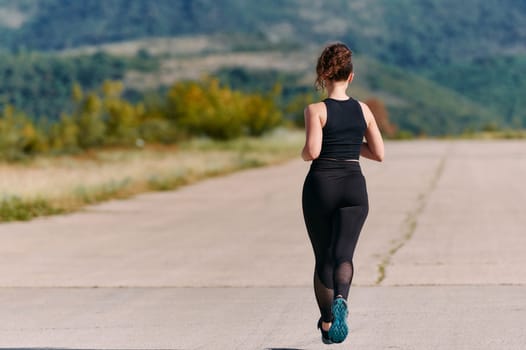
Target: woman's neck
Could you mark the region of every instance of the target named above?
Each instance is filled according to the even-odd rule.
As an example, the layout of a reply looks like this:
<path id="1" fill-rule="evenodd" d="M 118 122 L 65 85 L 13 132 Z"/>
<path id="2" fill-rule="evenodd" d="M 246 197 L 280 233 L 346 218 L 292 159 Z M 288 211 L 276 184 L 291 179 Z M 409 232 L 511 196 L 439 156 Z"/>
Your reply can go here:
<path id="1" fill-rule="evenodd" d="M 337 82 L 331 82 L 331 83 L 327 85 L 328 98 L 330 98 L 338 100 L 344 100 L 349 99 L 349 97 L 346 92 L 349 82 L 347 81 L 339 81 Z"/>

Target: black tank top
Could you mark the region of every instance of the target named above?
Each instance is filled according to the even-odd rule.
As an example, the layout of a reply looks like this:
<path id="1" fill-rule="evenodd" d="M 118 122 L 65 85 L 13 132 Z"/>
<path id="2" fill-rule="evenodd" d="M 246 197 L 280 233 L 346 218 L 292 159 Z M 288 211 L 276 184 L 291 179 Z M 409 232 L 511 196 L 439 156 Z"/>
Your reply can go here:
<path id="1" fill-rule="evenodd" d="M 342 101 L 328 98 L 323 101 L 327 109 L 327 118 L 326 123 L 322 130 L 323 132 L 322 146 L 319 158 L 325 158 L 341 160 L 359 159 L 360 151 L 364 136 L 367 127 L 361 106 L 359 102 L 352 98 Z"/>

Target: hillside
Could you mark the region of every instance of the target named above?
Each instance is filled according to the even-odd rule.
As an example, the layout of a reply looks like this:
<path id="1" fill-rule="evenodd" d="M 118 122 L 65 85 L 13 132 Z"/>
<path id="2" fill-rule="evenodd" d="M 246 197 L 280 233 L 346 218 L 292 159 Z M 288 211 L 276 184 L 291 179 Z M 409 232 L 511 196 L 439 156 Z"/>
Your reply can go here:
<path id="1" fill-rule="evenodd" d="M 0 23 L 3 46 L 13 49 L 19 48 L 51 50 L 155 36 L 175 36 L 192 34 L 230 33 L 263 34 L 266 40 L 322 43 L 331 40 L 345 40 L 359 53 L 373 56 L 382 61 L 409 67 L 432 66 L 438 63 L 464 62 L 473 58 L 513 53 L 526 53 L 526 2 L 519 0 L 386 0 L 367 0 L 322 2 L 314 0 L 302 0 L 251 2 L 240 0 L 177 0 L 114 0 L 110 1 L 94 0 L 73 1 L 57 0 L 0 0 Z"/>
<path id="2" fill-rule="evenodd" d="M 489 57 L 468 63 L 451 65 L 429 70 L 428 77 L 439 82 L 489 109 L 493 109 L 496 113 L 504 118 L 505 124 L 515 128 L 526 128 L 526 101 L 523 97 L 526 86 L 526 55 L 516 56 Z"/>
<path id="3" fill-rule="evenodd" d="M 237 86 L 242 89 L 253 89 L 255 80 L 266 80 L 258 88 L 262 90 L 289 73 L 296 74 L 296 78 L 284 80 L 285 92 L 293 93 L 310 90 L 313 59 L 323 43 L 336 40 L 346 41 L 362 62 L 370 62 L 370 68 L 355 87 L 358 91 L 384 97 L 392 118 L 403 128 L 416 133 L 436 134 L 457 133 L 467 129 L 478 129 L 487 125 L 526 127 L 526 114 L 522 100 L 522 89 L 526 84 L 521 74 L 526 67 L 526 3 L 521 0 L 398 0 L 367 0 L 322 2 L 315 0 L 300 0 L 253 2 L 241 0 L 154 0 L 89 0 L 77 1 L 55 0 L 0 0 L 0 47 L 15 54 L 14 58 L 7 57 L 6 62 L 17 62 L 18 54 L 33 50 L 74 54 L 95 53 L 100 46 L 116 55 L 136 55 L 139 47 L 160 61 L 159 70 L 142 72 L 130 66 L 118 76 L 136 90 L 169 85 L 174 80 L 198 77 L 204 73 L 218 73 L 226 83 L 236 82 L 229 70 L 239 68 Z M 26 101 L 30 99 L 8 96 L 13 90 L 4 85 L 2 101 Z M 25 91 L 41 91 L 17 83 L 10 85 Z M 150 38 L 167 38 L 163 44 L 155 44 Z M 14 70 L 4 63 L 4 73 Z M 19 102 L 19 106 L 27 109 L 26 102 Z M 22 70 L 29 72 L 35 69 L 29 67 Z M 15 96 L 30 96 L 23 92 Z M 61 90 L 68 92 L 69 84 Z"/>

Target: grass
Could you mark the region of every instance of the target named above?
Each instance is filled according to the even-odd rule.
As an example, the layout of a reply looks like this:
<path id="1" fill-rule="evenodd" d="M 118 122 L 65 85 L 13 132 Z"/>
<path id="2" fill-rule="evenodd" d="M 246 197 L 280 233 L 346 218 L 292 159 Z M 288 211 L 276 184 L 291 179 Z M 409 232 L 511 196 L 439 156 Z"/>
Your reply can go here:
<path id="1" fill-rule="evenodd" d="M 500 130 L 487 131 L 473 132 L 466 132 L 459 136 L 462 139 L 469 139 L 490 140 L 496 140 L 515 139 L 517 140 L 526 139 L 526 130 L 522 129 L 504 129 Z"/>
<path id="2" fill-rule="evenodd" d="M 11 196 L 9 197 L 5 197 L 0 200 L 0 210 L 2 221 L 19 221 L 28 220 L 35 217 L 48 215 L 59 214 L 63 212 L 60 208 L 55 208 L 47 201 L 41 198 L 25 199 L 15 196 Z"/>
<path id="3" fill-rule="evenodd" d="M 298 156 L 303 142 L 303 131 L 278 130 L 272 134 L 259 138 L 245 138 L 224 142 L 219 142 L 206 139 L 196 139 L 177 146 L 161 146 L 151 145 L 141 149 L 109 149 L 89 152 L 75 156 L 39 157 L 24 163 L 0 163 L 0 171 L 3 175 L 0 179 L 0 221 L 29 220 L 36 217 L 76 211 L 88 205 L 114 199 L 124 199 L 143 192 L 172 190 L 203 179 L 227 174 L 238 170 L 276 164 Z"/>

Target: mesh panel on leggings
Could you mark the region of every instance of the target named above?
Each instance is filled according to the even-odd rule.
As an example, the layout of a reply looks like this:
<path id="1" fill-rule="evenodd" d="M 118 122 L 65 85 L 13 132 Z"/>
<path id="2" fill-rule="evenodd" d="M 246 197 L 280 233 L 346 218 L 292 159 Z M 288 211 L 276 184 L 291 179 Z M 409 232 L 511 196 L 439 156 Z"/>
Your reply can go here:
<path id="1" fill-rule="evenodd" d="M 335 266 L 334 273 L 334 296 L 341 296 L 347 300 L 351 283 L 352 281 L 354 270 L 352 262 L 345 262 L 339 264 Z"/>
<path id="2" fill-rule="evenodd" d="M 331 322 L 332 318 L 332 313 L 331 309 L 334 296 L 334 290 L 328 287 L 322 283 L 319 277 L 317 272 L 315 270 L 314 277 L 314 286 L 316 299 L 320 309 L 323 322 Z"/>

